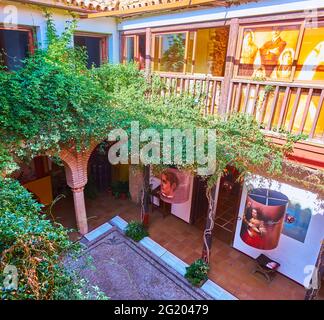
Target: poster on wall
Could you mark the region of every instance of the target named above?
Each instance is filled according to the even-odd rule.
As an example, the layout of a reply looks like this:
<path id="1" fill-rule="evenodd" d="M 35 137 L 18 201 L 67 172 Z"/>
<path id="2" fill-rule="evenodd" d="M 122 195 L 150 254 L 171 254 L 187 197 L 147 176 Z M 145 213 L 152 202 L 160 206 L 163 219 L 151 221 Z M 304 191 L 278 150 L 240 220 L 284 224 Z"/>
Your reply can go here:
<path id="1" fill-rule="evenodd" d="M 303 208 L 301 203 L 294 201 L 290 201 L 287 208 L 287 212 L 284 224 L 283 232 L 282 233 L 289 237 L 301 242 L 304 243 L 307 233 L 312 215 L 312 210 L 309 208 Z"/>
<path id="2" fill-rule="evenodd" d="M 174 168 L 168 168 L 161 173 L 160 180 L 161 181 L 160 188 L 160 198 L 165 202 L 174 204 L 183 203 L 189 200 L 190 186 L 190 175 L 186 174 L 187 173 L 181 171 Z"/>
<path id="3" fill-rule="evenodd" d="M 261 27 L 244 28 L 240 54 L 238 76 L 246 77 L 254 79 L 260 79 L 291 80 L 293 63 L 295 58 L 298 38 L 300 29 L 300 25 L 291 25 L 287 26 Z"/>
<path id="4" fill-rule="evenodd" d="M 281 234 L 286 213 L 287 204 L 289 200 L 287 196 L 279 192 L 272 190 L 259 188 L 261 189 L 254 189 L 249 193 L 247 197 L 245 211 L 243 217 L 243 222 L 241 230 L 241 239 L 247 244 L 255 248 L 266 250 L 271 250 L 277 247 Z"/>
<path id="5" fill-rule="evenodd" d="M 317 260 L 321 244 L 324 234 L 324 223 L 323 202 L 315 193 L 284 183 L 271 179 L 267 179 L 257 175 L 248 177 L 243 188 L 237 224 L 234 239 L 233 247 L 255 259 L 261 254 L 264 254 L 274 261 L 280 264 L 278 271 L 303 285 L 310 280 L 308 272 L 310 266 L 314 266 Z"/>

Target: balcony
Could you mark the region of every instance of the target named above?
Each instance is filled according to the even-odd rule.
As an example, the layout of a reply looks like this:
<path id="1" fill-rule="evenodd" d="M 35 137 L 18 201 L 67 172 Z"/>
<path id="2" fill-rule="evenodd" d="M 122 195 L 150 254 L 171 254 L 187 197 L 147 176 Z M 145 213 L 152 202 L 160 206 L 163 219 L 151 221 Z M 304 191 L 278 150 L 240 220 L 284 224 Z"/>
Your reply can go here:
<path id="1" fill-rule="evenodd" d="M 266 134 L 271 137 L 273 141 L 280 144 L 284 142 L 283 133 L 303 134 L 307 137 L 300 142 L 296 143 L 293 155 L 294 159 L 318 168 L 324 168 L 324 89 L 322 85 L 314 84 L 261 81 L 255 81 L 239 79 L 232 79 L 229 88 L 228 102 L 226 108 L 226 113 L 241 112 L 247 113 L 254 116 Z M 160 78 L 165 85 L 161 93 L 163 96 L 178 95 L 185 92 L 191 93 L 198 98 L 202 98 L 204 102 L 203 112 L 206 114 L 213 114 L 219 112 L 224 78 L 205 75 L 189 75 L 166 73 L 159 73 Z"/>
<path id="2" fill-rule="evenodd" d="M 206 114 L 213 114 L 218 112 L 219 104 L 220 106 L 221 89 L 223 82 L 223 77 L 219 77 L 206 75 L 186 75 L 180 74 L 162 73 L 158 73 L 164 85 L 164 90 L 160 91 L 162 96 L 179 95 L 185 93 L 189 93 L 198 99 L 203 99 L 204 104 L 204 108 L 203 112 Z"/>

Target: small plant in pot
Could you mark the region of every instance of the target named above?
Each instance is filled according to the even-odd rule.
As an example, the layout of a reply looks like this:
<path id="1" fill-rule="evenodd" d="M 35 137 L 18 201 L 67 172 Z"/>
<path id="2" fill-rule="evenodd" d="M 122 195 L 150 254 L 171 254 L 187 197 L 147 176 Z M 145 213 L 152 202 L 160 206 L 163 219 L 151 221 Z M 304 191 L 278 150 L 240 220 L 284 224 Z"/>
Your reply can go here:
<path id="1" fill-rule="evenodd" d="M 201 287 L 203 284 L 208 278 L 207 274 L 209 270 L 209 266 L 205 261 L 201 259 L 197 259 L 197 260 L 193 262 L 190 266 L 186 268 L 186 272 L 185 277 L 192 285 L 197 287 Z"/>
<path id="2" fill-rule="evenodd" d="M 130 221 L 126 228 L 125 234 L 132 239 L 137 242 L 144 238 L 144 237 L 148 236 L 148 231 L 147 231 L 142 223 L 137 221 Z"/>

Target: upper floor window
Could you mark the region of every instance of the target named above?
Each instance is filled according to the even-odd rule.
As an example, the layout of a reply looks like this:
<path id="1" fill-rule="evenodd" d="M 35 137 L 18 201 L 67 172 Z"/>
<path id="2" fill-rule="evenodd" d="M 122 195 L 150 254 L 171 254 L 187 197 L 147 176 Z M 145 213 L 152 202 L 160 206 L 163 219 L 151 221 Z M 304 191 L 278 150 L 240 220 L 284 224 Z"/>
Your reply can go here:
<path id="1" fill-rule="evenodd" d="M 186 43 L 189 39 L 186 39 L 186 33 L 174 33 L 170 34 L 163 34 L 155 36 L 154 47 L 154 70 L 158 71 L 167 72 L 186 72 L 185 58 L 186 50 Z"/>
<path id="2" fill-rule="evenodd" d="M 108 59 L 107 54 L 107 37 L 102 35 L 92 35 L 77 33 L 74 37 L 74 45 L 80 47 L 85 48 L 88 57 L 87 62 L 87 67 L 90 68 L 93 66 L 97 67 L 99 66 Z"/>
<path id="3" fill-rule="evenodd" d="M 228 39 L 228 27 L 220 27 L 218 28 L 208 28 L 182 32 L 155 34 L 153 37 L 153 70 L 163 72 L 188 73 L 210 74 L 216 76 L 223 76 L 226 58 L 226 54 Z"/>
<path id="4" fill-rule="evenodd" d="M 145 34 L 140 34 L 136 35 L 122 36 L 122 61 L 123 63 L 130 62 L 137 62 L 141 70 L 145 68 L 145 64 L 146 44 L 146 38 Z"/>
<path id="5" fill-rule="evenodd" d="M 33 33 L 32 29 L 25 28 L 11 29 L 5 29 L 0 26 L 0 65 L 5 66 L 7 70 L 12 71 L 17 70 L 23 66 L 23 61 L 28 55 L 28 54 L 33 52 Z"/>

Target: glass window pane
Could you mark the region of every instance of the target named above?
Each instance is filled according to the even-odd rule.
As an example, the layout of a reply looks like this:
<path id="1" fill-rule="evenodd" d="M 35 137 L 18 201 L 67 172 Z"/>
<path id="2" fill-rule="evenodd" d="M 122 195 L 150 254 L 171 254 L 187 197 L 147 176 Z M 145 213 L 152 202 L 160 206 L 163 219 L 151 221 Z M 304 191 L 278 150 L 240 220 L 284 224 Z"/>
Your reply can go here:
<path id="1" fill-rule="evenodd" d="M 28 32 L 26 31 L 2 30 L 0 30 L 0 65 L 7 66 L 9 70 L 16 70 L 23 66 L 23 60 L 27 57 L 28 53 L 28 47 L 29 41 Z"/>
<path id="2" fill-rule="evenodd" d="M 126 62 L 129 62 L 134 61 L 134 37 L 127 37 L 126 40 Z"/>
<path id="3" fill-rule="evenodd" d="M 203 29 L 197 30 L 197 38 L 196 51 L 194 73 L 210 74 L 216 76 L 223 76 L 224 72 L 228 39 L 229 29 L 228 27 L 217 28 Z"/>
<path id="4" fill-rule="evenodd" d="M 145 68 L 145 64 L 146 46 L 146 36 L 144 35 L 139 35 L 139 67 L 141 70 Z"/>
<path id="5" fill-rule="evenodd" d="M 169 72 L 183 72 L 184 65 L 185 49 L 185 33 L 178 33 L 176 34 L 171 34 L 161 35 L 160 48 L 161 60 L 160 71 Z"/>
<path id="6" fill-rule="evenodd" d="M 83 47 L 85 48 L 88 55 L 87 66 L 89 68 L 91 68 L 93 64 L 96 67 L 100 66 L 101 62 L 101 38 L 97 37 L 81 36 L 75 36 L 74 39 L 74 45 L 76 46 Z"/>

